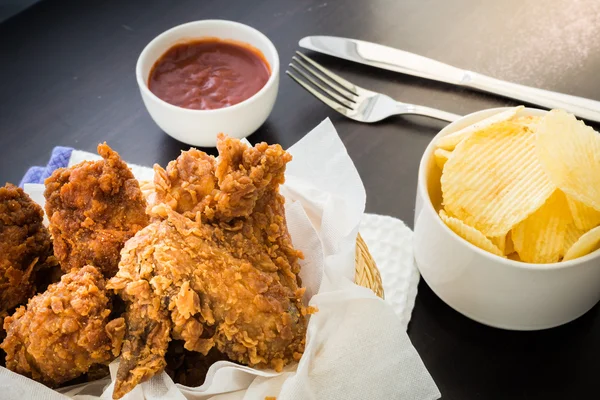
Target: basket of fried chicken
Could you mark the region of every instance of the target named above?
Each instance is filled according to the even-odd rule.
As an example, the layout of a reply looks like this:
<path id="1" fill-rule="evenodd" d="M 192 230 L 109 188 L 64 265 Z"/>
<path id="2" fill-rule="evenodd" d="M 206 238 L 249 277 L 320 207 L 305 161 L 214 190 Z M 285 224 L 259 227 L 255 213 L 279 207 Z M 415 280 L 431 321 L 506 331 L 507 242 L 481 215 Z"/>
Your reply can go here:
<path id="1" fill-rule="evenodd" d="M 423 374 L 423 368 L 404 334 L 394 330 L 394 311 L 384 302 L 380 276 L 357 229 L 365 204 L 364 187 L 331 122 L 325 121 L 288 151 L 276 144 L 260 143 L 254 146 L 224 135 L 218 136 L 218 158 L 191 148 L 165 166 L 154 165 L 152 181 L 139 181 L 116 151 L 103 142 L 97 149 L 100 159 L 57 169 L 44 181 L 42 201 L 10 183 L 0 189 L 0 232 L 2 255 L 0 266 L 0 350 L 0 388 L 20 387 L 14 393 L 46 393 L 47 398 L 181 399 L 238 398 L 359 398 L 361 390 L 340 387 L 340 382 L 361 383 L 369 393 L 401 393 L 415 382 L 396 383 L 399 374 Z"/>

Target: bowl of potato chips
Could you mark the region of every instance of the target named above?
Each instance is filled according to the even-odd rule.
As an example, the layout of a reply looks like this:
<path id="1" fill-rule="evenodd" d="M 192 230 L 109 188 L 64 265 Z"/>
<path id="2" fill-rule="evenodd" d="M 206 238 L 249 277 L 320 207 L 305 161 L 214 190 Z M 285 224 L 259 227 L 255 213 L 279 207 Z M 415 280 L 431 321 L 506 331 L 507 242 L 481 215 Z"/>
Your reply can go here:
<path id="1" fill-rule="evenodd" d="M 600 134 L 563 110 L 546 111 L 522 107 L 487 109 L 466 116 L 445 127 L 427 147 L 420 164 L 415 213 L 415 258 L 422 276 L 434 292 L 451 307 L 472 319 L 494 327 L 517 330 L 545 329 L 566 323 L 582 315 L 600 301 Z"/>

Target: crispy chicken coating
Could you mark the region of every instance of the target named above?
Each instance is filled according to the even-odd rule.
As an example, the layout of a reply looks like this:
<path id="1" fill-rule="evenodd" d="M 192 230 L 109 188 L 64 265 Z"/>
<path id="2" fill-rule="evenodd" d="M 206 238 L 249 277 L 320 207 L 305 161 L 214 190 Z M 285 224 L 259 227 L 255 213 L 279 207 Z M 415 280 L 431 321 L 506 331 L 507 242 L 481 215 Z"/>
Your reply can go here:
<path id="1" fill-rule="evenodd" d="M 157 204 L 166 204 L 175 211 L 183 215 L 193 218 L 209 206 L 213 200 L 213 195 L 217 190 L 217 180 L 214 174 L 216 163 L 215 158 L 195 149 L 184 152 L 176 159 L 170 162 L 165 170 L 158 165 L 154 166 L 155 173 L 154 186 L 160 189 L 155 191 L 154 197 L 150 202 L 148 210 L 150 214 L 153 206 Z"/>
<path id="2" fill-rule="evenodd" d="M 51 264 L 52 246 L 50 234 L 43 224 L 43 211 L 23 190 L 11 184 L 7 184 L 0 189 L 0 252 L 2 256 L 0 260 L 0 328 L 2 323 L 2 319 L 17 306 L 25 303 L 36 291 L 35 279 L 39 269 Z M 0 341 L 4 332 L 0 329 Z"/>
<path id="3" fill-rule="evenodd" d="M 286 224 L 283 198 L 277 191 L 284 178 L 285 164 L 292 158 L 279 145 L 269 146 L 263 143 L 251 149 L 237 140 L 220 136 L 218 144 L 220 155 L 217 162 L 197 151 L 185 152 L 164 171 L 157 167 L 155 180 L 156 202 L 149 207 L 156 220 L 126 243 L 117 275 L 109 281 L 108 287 L 117 291 L 128 304 L 126 318 L 128 329 L 123 346 L 122 356 L 113 398 L 120 398 L 137 384 L 164 369 L 169 339 L 182 340 L 186 350 L 208 354 L 214 347 L 232 360 L 252 366 L 281 370 L 284 365 L 301 357 L 305 345 L 306 314 L 310 312 L 301 302 L 304 290 L 298 277 L 300 252 L 293 248 Z"/>
<path id="4" fill-rule="evenodd" d="M 148 212 L 152 214 L 153 205 L 165 204 L 175 211 L 192 219 L 200 217 L 204 221 L 228 222 L 235 218 L 248 216 L 253 212 L 258 201 L 267 191 L 277 191 L 278 186 L 284 182 L 285 165 L 291 160 L 291 156 L 278 145 L 269 146 L 265 143 L 257 144 L 255 148 L 249 147 L 238 140 L 220 134 L 218 142 L 219 162 L 207 154 L 194 149 L 184 152 L 175 160 L 170 162 L 165 170 L 155 164 L 154 194 Z"/>
<path id="5" fill-rule="evenodd" d="M 125 331 L 124 320 L 120 318 L 109 321 L 111 310 L 110 300 L 105 291 L 105 282 L 101 273 L 93 266 L 85 266 L 63 275 L 59 283 L 50 285 L 46 291 L 30 299 L 26 307 L 22 306 L 11 316 L 5 318 L 4 325 L 7 335 L 1 346 L 7 354 L 6 366 L 11 370 L 53 387 L 57 386 L 87 372 L 93 364 L 106 364 L 118 355 Z"/>
<path id="6" fill-rule="evenodd" d="M 110 147 L 105 143 L 98 146 L 98 152 L 104 159 L 100 161 L 84 162 L 69 168 L 58 169 L 45 182 L 46 211 L 50 222 L 50 231 L 54 239 L 54 252 L 64 272 L 87 265 L 94 265 L 108 278 L 116 273 L 120 257 L 119 253 L 125 242 L 150 221 L 145 213 L 146 204 L 137 181 L 128 167 Z"/>

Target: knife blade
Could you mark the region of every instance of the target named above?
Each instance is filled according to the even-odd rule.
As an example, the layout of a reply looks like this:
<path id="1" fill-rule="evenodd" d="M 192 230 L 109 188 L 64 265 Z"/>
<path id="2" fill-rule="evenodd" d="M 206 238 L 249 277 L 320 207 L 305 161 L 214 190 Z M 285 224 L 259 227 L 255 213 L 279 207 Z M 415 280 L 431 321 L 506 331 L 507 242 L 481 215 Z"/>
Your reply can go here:
<path id="1" fill-rule="evenodd" d="M 300 40 L 299 45 L 304 48 L 363 64 L 406 74 L 445 82 L 459 85 L 464 78 L 466 71 L 458 68 L 411 53 L 382 45 L 358 40 L 329 36 L 309 36 Z"/>
<path id="2" fill-rule="evenodd" d="M 598 101 L 541 89 L 504 81 L 453 66 L 412 53 L 379 44 L 359 40 L 330 36 L 308 36 L 299 41 L 300 47 L 358 63 L 419 77 L 477 89 L 549 108 L 561 108 L 583 118 L 600 122 L 600 102 Z"/>

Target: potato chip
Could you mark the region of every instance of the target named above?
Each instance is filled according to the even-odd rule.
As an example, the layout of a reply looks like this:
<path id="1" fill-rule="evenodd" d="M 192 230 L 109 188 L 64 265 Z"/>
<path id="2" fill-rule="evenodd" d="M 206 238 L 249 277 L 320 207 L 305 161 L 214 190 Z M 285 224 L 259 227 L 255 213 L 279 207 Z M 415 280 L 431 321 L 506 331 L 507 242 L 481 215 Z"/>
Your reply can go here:
<path id="1" fill-rule="evenodd" d="M 582 235 L 571 247 L 566 253 L 563 259 L 565 261 L 578 258 L 588 254 L 600 248 L 600 227 L 596 227 Z"/>
<path id="2" fill-rule="evenodd" d="M 508 121 L 495 124 L 485 130 L 476 132 L 459 144 L 453 152 L 452 156 L 445 164 L 441 179 L 443 203 L 448 212 L 489 237 L 506 235 L 510 229 L 541 207 L 556 189 L 539 163 L 535 148 L 535 134 L 520 124 Z"/>
<path id="3" fill-rule="evenodd" d="M 540 162 L 552 182 L 570 197 L 600 212 L 600 135 L 581 121 L 577 120 L 574 116 L 561 110 L 552 110 L 543 117 L 536 128 L 536 147 Z"/>
<path id="4" fill-rule="evenodd" d="M 472 244 L 488 252 L 504 257 L 504 253 L 480 232 L 474 228 L 465 224 L 459 219 L 449 216 L 444 210 L 440 210 L 440 217 L 447 226 L 458 235 Z"/>
<path id="5" fill-rule="evenodd" d="M 461 141 L 467 138 L 476 132 L 486 129 L 491 126 L 498 123 L 510 120 L 512 118 L 525 107 L 519 106 L 496 114 L 443 137 L 438 140 L 437 147 L 450 151 L 454 149 Z"/>
<path id="6" fill-rule="evenodd" d="M 524 125 L 526 127 L 531 130 L 535 129 L 537 124 L 538 124 L 542 117 L 536 116 L 527 115 L 525 116 L 514 117 L 512 120 L 513 122 Z"/>
<path id="7" fill-rule="evenodd" d="M 436 163 L 441 170 L 443 170 L 443 168 L 446 162 L 452 153 L 452 152 L 439 148 L 435 150 L 434 155 L 434 156 Z"/>
<path id="8" fill-rule="evenodd" d="M 556 190 L 540 208 L 523 221 L 516 225 L 512 230 L 512 237 L 515 249 L 523 261 L 533 263 L 551 263 L 558 262 L 563 252 L 565 240 L 565 232 L 568 225 L 573 221 L 567 203 L 566 196 L 560 190 Z"/>
<path id="9" fill-rule="evenodd" d="M 503 236 L 493 237 L 489 238 L 496 247 L 498 247 L 498 249 L 504 253 L 505 248 L 506 244 L 506 235 L 501 235 Z"/>
<path id="10" fill-rule="evenodd" d="M 508 254 L 515 252 L 511 237 L 511 233 L 509 232 L 508 234 L 500 236 L 495 237 L 491 237 L 490 240 L 506 255 L 510 255 Z"/>
<path id="11" fill-rule="evenodd" d="M 567 196 L 567 201 L 576 227 L 582 230 L 587 231 L 599 225 L 600 225 L 600 212 L 592 208 L 587 206 L 583 203 Z"/>
<path id="12" fill-rule="evenodd" d="M 512 231 L 509 231 L 509 232 L 506 237 L 506 242 L 504 251 L 506 255 L 510 254 L 514 252 L 515 252 L 514 245 L 512 238 Z"/>
<path id="13" fill-rule="evenodd" d="M 513 260 L 513 261 L 517 261 L 522 262 L 522 261 L 519 256 L 517 252 L 513 252 L 508 255 L 507 254 L 507 258 Z"/>
<path id="14" fill-rule="evenodd" d="M 572 246 L 586 231 L 578 228 L 573 221 L 565 228 L 565 236 L 563 250 L 562 255 L 563 257 L 566 253 Z"/>

